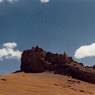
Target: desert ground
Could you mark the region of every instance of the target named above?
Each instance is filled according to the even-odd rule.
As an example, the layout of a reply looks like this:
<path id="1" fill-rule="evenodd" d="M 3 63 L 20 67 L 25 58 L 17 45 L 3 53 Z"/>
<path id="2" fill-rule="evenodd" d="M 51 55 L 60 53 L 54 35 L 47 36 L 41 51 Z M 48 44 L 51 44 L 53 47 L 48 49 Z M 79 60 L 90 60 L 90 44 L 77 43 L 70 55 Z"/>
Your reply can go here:
<path id="1" fill-rule="evenodd" d="M 35 73 L 37 74 L 31 73 L 27 73 L 19 72 L 21 73 L 8 74 L 4 75 L 0 75 L 0 95 L 95 95 L 95 84 L 93 84 L 85 82 L 79 80 L 73 79 L 70 77 L 55 74 L 46 72 L 44 73 Z"/>

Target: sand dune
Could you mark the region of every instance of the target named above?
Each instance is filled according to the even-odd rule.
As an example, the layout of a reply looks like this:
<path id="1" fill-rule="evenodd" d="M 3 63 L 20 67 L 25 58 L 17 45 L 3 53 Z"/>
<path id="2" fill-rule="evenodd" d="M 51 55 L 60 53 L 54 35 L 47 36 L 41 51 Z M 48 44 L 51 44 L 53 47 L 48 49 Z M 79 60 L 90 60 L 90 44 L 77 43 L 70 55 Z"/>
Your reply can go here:
<path id="1" fill-rule="evenodd" d="M 95 95 L 95 84 L 92 84 L 88 83 L 78 80 L 73 79 L 70 77 L 59 75 L 55 74 L 55 75 L 51 73 L 40 73 L 34 74 L 28 73 L 28 74 L 21 72 L 23 73 L 19 73 L 4 75 L 0 75 L 0 95 L 75 95 L 73 94 L 78 95 Z"/>

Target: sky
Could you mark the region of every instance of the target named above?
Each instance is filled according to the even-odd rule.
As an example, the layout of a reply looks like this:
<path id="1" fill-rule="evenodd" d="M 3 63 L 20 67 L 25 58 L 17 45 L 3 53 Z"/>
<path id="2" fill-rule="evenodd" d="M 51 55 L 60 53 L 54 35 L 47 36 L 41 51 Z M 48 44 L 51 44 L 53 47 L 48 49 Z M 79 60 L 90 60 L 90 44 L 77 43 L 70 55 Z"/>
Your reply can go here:
<path id="1" fill-rule="evenodd" d="M 79 62 L 85 63 L 83 64 L 86 65 L 95 65 L 95 0 L 0 0 L 0 73 L 7 73 L 12 72 L 16 70 L 19 70 L 20 66 L 20 60 L 23 50 L 30 49 L 34 46 L 38 45 L 47 51 L 49 51 L 61 53 L 67 52 L 68 55 L 73 57 L 73 58 Z"/>

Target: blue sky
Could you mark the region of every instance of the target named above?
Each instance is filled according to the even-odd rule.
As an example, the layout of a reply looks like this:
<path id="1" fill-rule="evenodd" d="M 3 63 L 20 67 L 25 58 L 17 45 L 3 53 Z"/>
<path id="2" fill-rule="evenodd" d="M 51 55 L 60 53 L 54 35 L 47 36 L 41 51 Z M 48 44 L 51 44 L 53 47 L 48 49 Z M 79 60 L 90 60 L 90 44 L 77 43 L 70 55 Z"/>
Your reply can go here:
<path id="1" fill-rule="evenodd" d="M 66 51 L 68 55 L 72 56 L 74 59 L 84 63 L 86 65 L 95 65 L 95 54 L 92 56 L 87 56 L 83 58 L 78 59 L 74 57 L 76 50 L 85 45 L 90 45 L 95 42 L 95 1 L 93 0 L 49 0 L 49 2 L 42 2 L 39 0 L 21 0 L 13 1 L 15 0 L 10 1 L 6 0 L 1 0 L 0 7 L 0 49 L 4 48 L 2 44 L 9 42 L 15 42 L 17 45 L 16 50 L 22 51 L 26 49 L 30 49 L 33 45 L 38 45 L 46 50 L 56 52 L 62 53 Z M 14 59 L 13 58 L 7 59 L 6 58 L 1 61 L 0 62 L 0 73 L 5 72 L 10 72 L 19 69 L 20 64 L 20 60 Z"/>

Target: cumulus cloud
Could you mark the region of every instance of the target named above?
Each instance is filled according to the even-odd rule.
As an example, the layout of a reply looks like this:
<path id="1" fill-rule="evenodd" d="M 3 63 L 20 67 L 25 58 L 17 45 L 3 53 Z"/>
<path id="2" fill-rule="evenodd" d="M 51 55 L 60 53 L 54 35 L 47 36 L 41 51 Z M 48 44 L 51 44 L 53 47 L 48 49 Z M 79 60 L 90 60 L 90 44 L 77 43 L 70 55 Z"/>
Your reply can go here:
<path id="1" fill-rule="evenodd" d="M 8 42 L 3 44 L 1 49 L 0 50 L 0 60 L 9 59 L 20 59 L 21 57 L 22 52 L 21 51 L 16 49 L 17 45 L 15 42 Z"/>
<path id="2" fill-rule="evenodd" d="M 84 45 L 79 48 L 75 51 L 75 56 L 74 54 L 75 58 L 81 59 L 82 58 L 88 57 L 92 57 L 95 56 L 95 43 L 93 43 L 89 45 Z"/>
<path id="3" fill-rule="evenodd" d="M 15 42 L 6 42 L 8 43 L 5 43 L 4 42 L 3 47 L 8 48 L 12 48 L 12 49 L 18 46 L 17 45 Z"/>
<path id="4" fill-rule="evenodd" d="M 43 3 L 47 3 L 51 1 L 49 0 L 40 0 L 42 4 Z"/>

